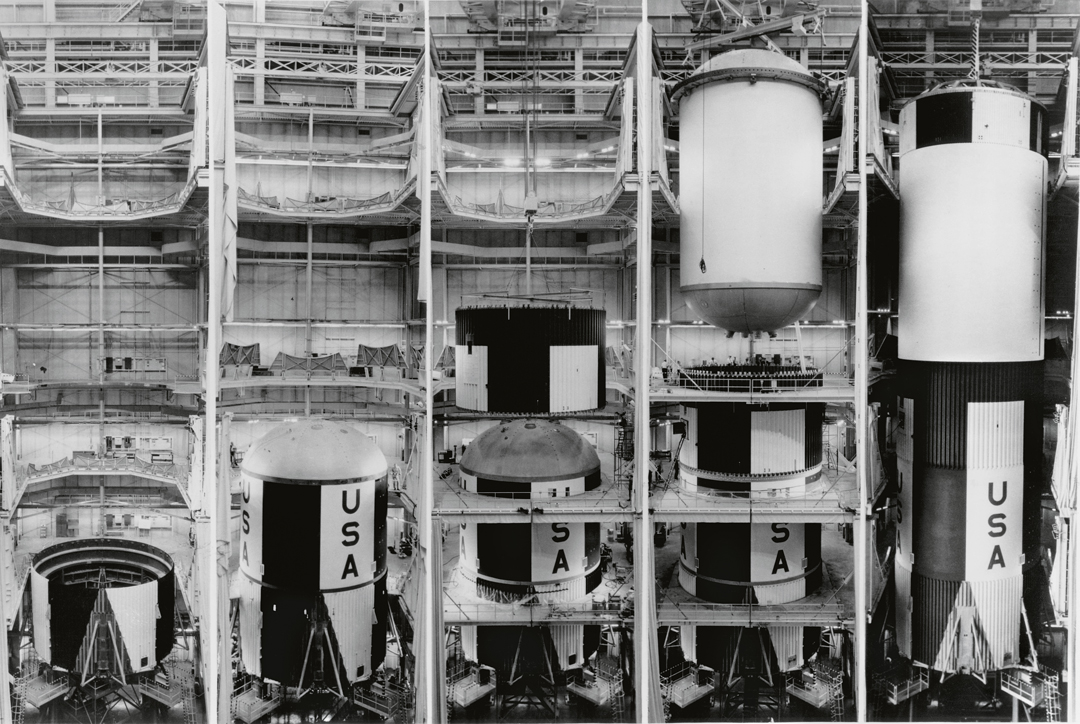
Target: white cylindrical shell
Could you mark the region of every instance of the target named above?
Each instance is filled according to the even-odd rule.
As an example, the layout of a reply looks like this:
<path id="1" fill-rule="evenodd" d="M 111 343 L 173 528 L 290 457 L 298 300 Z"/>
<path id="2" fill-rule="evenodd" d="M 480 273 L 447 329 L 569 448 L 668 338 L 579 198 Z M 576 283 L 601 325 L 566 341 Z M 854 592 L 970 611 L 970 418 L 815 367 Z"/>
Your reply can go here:
<path id="1" fill-rule="evenodd" d="M 822 118 L 819 98 L 812 88 L 762 75 L 757 81 L 731 80 L 708 83 L 691 90 L 681 101 L 680 126 L 681 287 L 691 308 L 701 319 L 725 329 L 742 332 L 773 331 L 803 317 L 814 305 L 821 290 L 822 156 Z M 740 50 L 720 55 L 701 68 L 703 72 L 732 67 L 769 68 L 810 77 L 798 63 L 770 51 Z"/>
<path id="2" fill-rule="evenodd" d="M 972 362 L 1028 361 L 1042 359 L 1044 327 L 1043 276 L 1043 226 L 1047 163 L 1041 155 L 1020 147 L 983 143 L 951 143 L 915 149 L 902 157 L 901 188 L 899 317 L 904 329 L 899 341 L 899 357 L 910 360 Z"/>

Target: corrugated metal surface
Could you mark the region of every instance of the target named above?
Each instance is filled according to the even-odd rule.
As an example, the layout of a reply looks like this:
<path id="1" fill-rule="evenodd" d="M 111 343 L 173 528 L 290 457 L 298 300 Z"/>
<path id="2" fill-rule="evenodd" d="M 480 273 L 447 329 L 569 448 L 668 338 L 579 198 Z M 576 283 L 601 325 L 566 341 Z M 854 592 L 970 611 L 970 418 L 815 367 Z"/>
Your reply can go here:
<path id="1" fill-rule="evenodd" d="M 750 473 L 755 474 L 783 473 L 802 469 L 805 463 L 805 410 L 782 410 L 780 411 L 753 411 L 750 416 L 751 426 L 751 458 Z"/>
<path id="2" fill-rule="evenodd" d="M 324 594 L 324 598 L 345 669 L 350 682 L 366 679 L 372 674 L 371 658 L 372 650 L 372 626 L 375 613 L 375 585 L 367 585 L 356 590 Z"/>
<path id="3" fill-rule="evenodd" d="M 768 630 L 779 668 L 783 671 L 790 671 L 801 668 L 803 661 L 803 627 L 793 626 L 768 626 Z"/>
<path id="4" fill-rule="evenodd" d="M 966 468 L 973 469 L 1001 468 L 1023 464 L 1024 400 L 993 403 L 971 403 L 967 404 Z"/>
<path id="5" fill-rule="evenodd" d="M 788 603 L 805 597 L 807 593 L 806 588 L 806 577 L 802 577 L 775 585 L 764 585 L 754 586 L 754 594 L 758 603 L 764 605 Z"/>
<path id="6" fill-rule="evenodd" d="M 1021 631 L 1023 576 L 1017 576 L 999 581 L 977 582 L 940 581 L 915 575 L 912 579 L 913 589 L 913 658 L 940 671 L 956 672 L 963 663 L 977 672 L 996 670 L 1019 663 L 1019 642 Z M 965 646 L 961 639 L 969 634 L 974 644 L 968 647 L 975 656 L 969 661 L 962 661 Z M 964 613 L 971 610 L 975 613 L 969 617 Z"/>
<path id="7" fill-rule="evenodd" d="M 684 624 L 679 627 L 680 643 L 680 647 L 684 657 L 688 661 L 697 662 L 697 626 L 689 624 Z"/>
<path id="8" fill-rule="evenodd" d="M 596 346 L 552 346 L 549 355 L 550 411 L 556 412 L 589 409 L 593 409 L 599 406 L 597 395 L 597 362 L 598 351 Z"/>
<path id="9" fill-rule="evenodd" d="M 238 577 L 239 587 L 240 646 L 242 663 L 248 673 L 257 676 L 262 676 L 261 655 L 261 640 L 262 632 L 261 609 L 261 586 L 251 580 L 241 573 Z"/>
<path id="10" fill-rule="evenodd" d="M 463 652 L 466 659 L 470 661 L 477 661 L 477 626 L 466 626 L 464 625 L 460 627 L 461 643 Z"/>
<path id="11" fill-rule="evenodd" d="M 824 405 L 818 404 L 807 404 L 805 414 L 805 433 L 804 452 L 805 468 L 808 469 L 821 464 L 823 452 L 823 417 Z"/>
<path id="12" fill-rule="evenodd" d="M 978 615 L 978 626 L 988 648 L 988 668 L 998 670 L 1019 662 L 1023 591 L 1023 575 L 997 581 L 977 581 L 968 584 L 968 596 Z"/>
<path id="13" fill-rule="evenodd" d="M 972 402 L 993 402 L 1035 399 L 1041 392 L 1042 362 L 1000 363 L 924 363 L 900 360 L 898 366 L 902 396 L 915 400 L 916 429 L 914 457 L 932 466 L 959 469 L 966 465 L 967 405 Z"/>
<path id="14" fill-rule="evenodd" d="M 155 655 L 156 631 L 158 620 L 158 584 L 156 580 L 140 585 L 106 589 L 105 593 L 111 607 L 127 653 L 132 673 L 137 673 L 153 669 L 157 662 Z"/>
<path id="15" fill-rule="evenodd" d="M 584 626 L 579 624 L 553 625 L 549 627 L 559 664 L 559 668 L 565 671 L 570 666 L 580 665 L 584 663 Z"/>
<path id="16" fill-rule="evenodd" d="M 33 603 L 34 646 L 42 661 L 51 662 L 51 632 L 48 591 L 49 587 L 49 580 L 35 570 L 31 569 L 30 573 L 31 591 Z"/>

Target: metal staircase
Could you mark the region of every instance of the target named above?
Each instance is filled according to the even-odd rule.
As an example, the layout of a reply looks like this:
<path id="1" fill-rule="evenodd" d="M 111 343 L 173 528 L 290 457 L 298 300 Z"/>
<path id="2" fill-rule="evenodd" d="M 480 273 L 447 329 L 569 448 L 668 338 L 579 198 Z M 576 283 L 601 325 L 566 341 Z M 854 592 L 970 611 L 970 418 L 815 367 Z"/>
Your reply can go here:
<path id="1" fill-rule="evenodd" d="M 662 489 L 668 489 L 674 479 L 675 474 L 678 469 L 678 463 L 682 448 L 686 439 L 686 435 L 682 435 L 679 440 L 672 454 L 668 468 L 663 477 L 662 482 Z"/>
<path id="2" fill-rule="evenodd" d="M 12 701 L 11 706 L 12 724 L 23 724 L 25 717 L 25 710 L 27 687 L 32 675 L 36 672 L 36 665 L 26 663 L 19 670 L 13 681 L 12 690 Z"/>

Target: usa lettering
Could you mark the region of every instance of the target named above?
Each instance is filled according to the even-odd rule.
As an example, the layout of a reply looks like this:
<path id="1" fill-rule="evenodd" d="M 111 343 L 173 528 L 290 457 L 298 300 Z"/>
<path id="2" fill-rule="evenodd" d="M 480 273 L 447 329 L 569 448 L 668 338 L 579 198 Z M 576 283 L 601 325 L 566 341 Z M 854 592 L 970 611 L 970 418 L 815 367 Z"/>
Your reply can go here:
<path id="1" fill-rule="evenodd" d="M 1006 513 L 993 513 L 988 516 L 987 523 L 989 530 L 987 534 L 990 538 L 1001 538 L 1007 533 L 1006 517 Z M 1002 481 L 999 490 L 995 490 L 996 486 L 994 482 L 988 483 L 988 498 L 991 505 L 996 507 L 1004 505 L 1008 496 L 1008 481 Z M 994 570 L 998 565 L 1003 569 L 1007 568 L 1000 544 L 995 544 L 992 550 L 987 570 Z"/>

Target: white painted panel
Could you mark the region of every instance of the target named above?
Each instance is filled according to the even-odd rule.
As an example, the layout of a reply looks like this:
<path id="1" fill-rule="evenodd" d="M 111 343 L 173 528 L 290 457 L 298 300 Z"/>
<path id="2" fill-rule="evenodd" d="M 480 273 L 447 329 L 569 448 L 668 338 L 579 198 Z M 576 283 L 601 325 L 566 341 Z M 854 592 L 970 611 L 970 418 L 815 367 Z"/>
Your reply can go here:
<path id="1" fill-rule="evenodd" d="M 463 409 L 476 410 L 487 410 L 488 406 L 488 350 L 486 346 L 473 345 L 471 355 L 467 345 L 458 345 L 456 349 L 456 383 L 457 405 Z"/>
<path id="2" fill-rule="evenodd" d="M 899 356 L 911 360 L 974 362 L 1036 361 L 1043 356 L 1043 227 L 1047 161 L 1038 154 L 1019 148 L 990 144 L 947 144 L 914 150 L 905 156 L 901 183 L 901 230 L 899 316 L 904 331 L 899 336 Z"/>
<path id="3" fill-rule="evenodd" d="M 465 658 L 470 661 L 477 661 L 477 626 L 466 626 L 464 625 L 460 627 L 462 648 Z"/>
<path id="4" fill-rule="evenodd" d="M 972 110 L 972 127 L 973 143 L 993 143 L 1026 148 L 1030 147 L 1030 119 L 1031 103 L 1029 99 L 1009 94 L 987 92 L 975 95 Z"/>
<path id="5" fill-rule="evenodd" d="M 320 589 L 324 591 L 348 588 L 371 581 L 374 576 L 374 557 L 373 542 L 375 499 L 375 481 L 368 481 L 343 485 L 325 485 L 320 488 L 321 499 L 320 554 Z"/>
<path id="6" fill-rule="evenodd" d="M 114 614 L 133 673 L 153 670 L 157 663 L 155 654 L 156 628 L 159 615 L 158 607 L 159 581 L 151 581 L 140 585 L 106 589 L 105 594 Z"/>
<path id="7" fill-rule="evenodd" d="M 786 410 L 782 411 L 751 411 L 751 474 L 770 474 L 797 471 L 805 468 L 805 410 Z"/>
<path id="8" fill-rule="evenodd" d="M 531 573 L 533 582 L 542 583 L 561 581 L 577 577 L 583 577 L 585 573 L 585 523 L 546 523 L 531 525 L 532 544 Z"/>
<path id="9" fill-rule="evenodd" d="M 908 582 L 913 564 L 913 462 L 913 438 L 916 422 L 914 414 L 914 400 L 902 397 L 899 403 L 899 418 L 894 435 L 896 442 L 898 483 L 897 520 L 897 577 L 904 569 Z M 910 624 L 910 611 L 901 606 L 904 610 L 898 609 L 898 615 L 906 612 Z"/>
<path id="10" fill-rule="evenodd" d="M 583 625 L 576 624 L 568 625 L 553 625 L 549 627 L 556 651 L 559 668 L 565 671 L 569 666 L 581 665 L 584 663 L 583 638 Z"/>
<path id="11" fill-rule="evenodd" d="M 325 600 L 347 675 L 352 682 L 365 680 L 371 676 L 372 628 L 375 618 L 374 585 L 367 585 L 358 589 L 324 594 Z"/>
<path id="12" fill-rule="evenodd" d="M 801 576 L 804 572 L 802 563 L 805 553 L 805 525 L 799 524 L 773 523 L 771 524 L 751 524 L 751 566 L 750 573 L 752 581 L 762 583 L 779 582 Z"/>
<path id="13" fill-rule="evenodd" d="M 242 471 L 240 550 L 240 570 L 242 575 L 246 575 L 255 581 L 261 581 L 263 574 L 263 493 L 264 485 L 262 481 Z"/>
<path id="14" fill-rule="evenodd" d="M 50 610 L 48 594 L 48 579 L 35 570 L 31 569 L 30 576 L 33 605 L 34 647 L 43 662 L 51 662 L 51 633 Z"/>
<path id="15" fill-rule="evenodd" d="M 240 637 L 241 660 L 246 671 L 255 676 L 261 676 L 261 645 L 262 631 L 261 598 L 262 589 L 260 585 L 241 574 L 238 578 L 239 595 Z"/>
<path id="16" fill-rule="evenodd" d="M 679 627 L 680 643 L 680 647 L 684 657 L 688 661 L 693 662 L 697 661 L 696 633 L 697 626 L 690 624 L 684 624 Z"/>
<path id="17" fill-rule="evenodd" d="M 550 410 L 554 412 L 594 409 L 600 405 L 597 396 L 598 375 L 597 362 L 598 349 L 594 346 L 552 346 L 549 351 L 549 368 Z"/>
<path id="18" fill-rule="evenodd" d="M 803 661 L 802 645 L 803 635 L 803 628 L 796 626 L 769 626 L 768 630 L 779 668 L 783 671 L 791 671 L 801 668 Z"/>
<path id="19" fill-rule="evenodd" d="M 1023 431 L 1024 401 L 967 404 L 967 506 L 965 518 L 965 579 L 972 581 L 1001 580 L 1022 574 L 1022 532 L 1024 488 Z"/>

